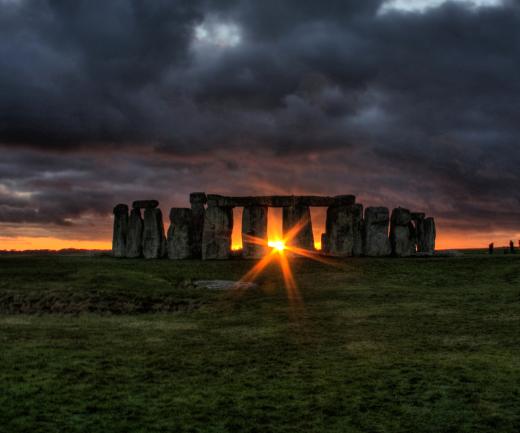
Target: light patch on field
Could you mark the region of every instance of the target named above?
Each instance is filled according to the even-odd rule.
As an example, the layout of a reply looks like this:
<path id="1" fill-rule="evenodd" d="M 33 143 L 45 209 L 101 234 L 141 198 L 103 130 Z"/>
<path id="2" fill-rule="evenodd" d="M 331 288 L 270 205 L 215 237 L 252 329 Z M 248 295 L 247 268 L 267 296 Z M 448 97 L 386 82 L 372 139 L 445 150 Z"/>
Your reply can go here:
<path id="1" fill-rule="evenodd" d="M 193 322 L 183 322 L 160 320 L 147 320 L 131 319 L 127 317 L 123 319 L 118 319 L 118 324 L 120 327 L 127 328 L 139 329 L 144 331 L 149 330 L 179 331 L 193 330 L 198 328 L 197 324 Z"/>
<path id="2" fill-rule="evenodd" d="M 31 325 L 33 324 L 31 320 L 25 317 L 18 317 L 4 316 L 0 316 L 0 324 L 7 325 L 24 326 Z"/>

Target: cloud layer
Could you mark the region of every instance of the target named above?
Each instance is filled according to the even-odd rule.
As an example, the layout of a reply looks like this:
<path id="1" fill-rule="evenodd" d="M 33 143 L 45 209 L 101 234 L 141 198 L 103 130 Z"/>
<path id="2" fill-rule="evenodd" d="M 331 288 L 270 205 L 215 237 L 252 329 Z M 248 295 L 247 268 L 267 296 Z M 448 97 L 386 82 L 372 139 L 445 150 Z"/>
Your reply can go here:
<path id="1" fill-rule="evenodd" d="M 446 232 L 520 232 L 519 165 L 520 53 L 520 7 L 513 0 L 493 3 L 436 2 L 436 6 L 414 11 L 386 7 L 382 0 L 276 1 L 143 1 L 133 0 L 100 1 L 0 0 L 0 228 L 7 237 L 31 232 L 60 237 L 108 239 L 110 231 L 110 213 L 114 204 L 140 198 L 158 198 L 164 206 L 186 205 L 188 192 L 195 190 L 235 194 L 298 193 L 355 193 L 366 205 L 408 206 L 435 215 Z"/>

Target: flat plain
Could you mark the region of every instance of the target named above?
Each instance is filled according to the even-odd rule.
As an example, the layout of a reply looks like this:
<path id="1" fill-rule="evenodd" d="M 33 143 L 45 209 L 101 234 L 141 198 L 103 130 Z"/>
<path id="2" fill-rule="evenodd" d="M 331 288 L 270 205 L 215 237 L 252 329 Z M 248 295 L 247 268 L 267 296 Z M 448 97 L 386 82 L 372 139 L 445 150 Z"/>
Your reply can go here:
<path id="1" fill-rule="evenodd" d="M 5 255 L 0 257 L 0 431 L 11 432 L 451 432 L 520 432 L 520 255 L 488 255 L 473 253 L 454 258 L 362 259 L 333 260 L 329 265 L 299 258 L 291 261 L 300 299 L 288 293 L 276 262 L 260 275 L 257 289 L 221 291 L 195 288 L 194 280 L 222 279 L 239 280 L 256 262 L 239 259 L 222 262 L 118 260 L 107 256 L 94 257 Z"/>

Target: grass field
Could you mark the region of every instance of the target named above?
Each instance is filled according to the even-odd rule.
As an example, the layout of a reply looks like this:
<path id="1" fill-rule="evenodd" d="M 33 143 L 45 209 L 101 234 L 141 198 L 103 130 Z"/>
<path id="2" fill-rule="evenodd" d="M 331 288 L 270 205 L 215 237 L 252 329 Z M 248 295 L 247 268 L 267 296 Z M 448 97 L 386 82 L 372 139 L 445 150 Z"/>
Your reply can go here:
<path id="1" fill-rule="evenodd" d="M 238 279 L 255 263 L 241 260 L 222 262 L 187 262 L 117 260 L 109 257 L 25 256 L 0 256 L 0 432 L 489 432 L 520 432 L 520 255 L 469 255 L 458 258 L 414 259 L 349 259 L 330 266 L 305 260 L 294 260 L 293 268 L 304 303 L 289 302 L 278 267 L 272 266 L 259 280 L 259 288 L 241 292 L 194 289 L 192 279 Z"/>

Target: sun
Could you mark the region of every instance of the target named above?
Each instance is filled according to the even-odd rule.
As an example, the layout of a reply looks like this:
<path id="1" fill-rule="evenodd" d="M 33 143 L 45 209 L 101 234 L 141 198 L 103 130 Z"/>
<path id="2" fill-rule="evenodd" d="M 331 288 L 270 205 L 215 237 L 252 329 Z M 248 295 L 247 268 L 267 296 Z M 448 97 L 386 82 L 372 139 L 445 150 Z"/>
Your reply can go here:
<path id="1" fill-rule="evenodd" d="M 278 252 L 282 252 L 286 248 L 285 244 L 283 240 L 273 240 L 275 241 L 270 241 L 268 242 L 268 246 L 272 248 L 276 251 Z"/>

